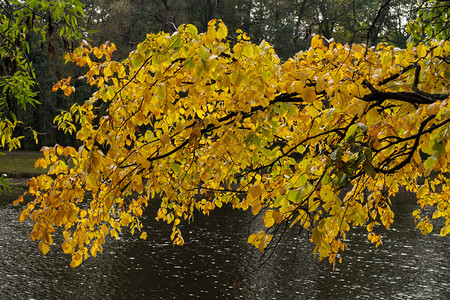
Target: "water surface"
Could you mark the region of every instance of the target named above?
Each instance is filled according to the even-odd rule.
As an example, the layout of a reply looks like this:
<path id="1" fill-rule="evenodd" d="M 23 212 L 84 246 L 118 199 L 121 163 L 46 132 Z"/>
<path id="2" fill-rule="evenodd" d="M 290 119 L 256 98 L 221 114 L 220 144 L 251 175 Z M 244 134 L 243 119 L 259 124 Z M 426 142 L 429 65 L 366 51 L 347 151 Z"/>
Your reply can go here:
<path id="1" fill-rule="evenodd" d="M 370 244 L 363 229 L 353 230 L 349 237 L 349 249 L 344 253 L 343 262 L 333 270 L 327 262 L 314 259 L 312 246 L 305 235 L 298 236 L 293 230 L 287 233 L 271 258 L 259 268 L 260 257 L 257 251 L 253 251 L 246 243 L 253 215 L 226 208 L 216 212 L 210 217 L 197 216 L 196 221 L 183 227 L 184 247 L 173 247 L 170 241 L 171 227 L 154 221 L 153 217 L 147 217 L 145 222 L 149 236 L 145 241 L 124 232 L 118 241 L 111 241 L 104 246 L 104 252 L 96 258 L 91 258 L 73 270 L 69 265 L 70 259 L 56 244 L 46 256 L 40 253 L 35 243 L 26 239 L 31 227 L 30 223 L 20 224 L 17 219 L 20 209 L 11 205 L 11 200 L 4 197 L 0 202 L 0 255 L 0 299 L 240 299 L 450 299 L 450 239 L 439 237 L 439 229 L 424 237 L 416 228 L 411 213 L 415 208 L 408 194 L 394 201 L 395 221 L 391 229 L 383 234 L 383 245 L 377 248 Z"/>

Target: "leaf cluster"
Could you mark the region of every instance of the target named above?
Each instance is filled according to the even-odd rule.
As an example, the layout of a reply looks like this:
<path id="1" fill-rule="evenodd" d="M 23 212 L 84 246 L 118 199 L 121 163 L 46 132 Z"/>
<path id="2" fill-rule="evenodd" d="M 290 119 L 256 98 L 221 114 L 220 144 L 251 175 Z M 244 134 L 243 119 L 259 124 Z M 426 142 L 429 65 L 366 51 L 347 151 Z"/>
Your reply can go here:
<path id="1" fill-rule="evenodd" d="M 425 42 L 429 42 L 433 40 L 448 40 L 450 36 L 449 34 L 450 24 L 448 20 L 450 15 L 450 4 L 448 1 L 438 0 L 422 0 L 420 4 L 416 19 L 409 22 L 407 29 L 410 36 L 409 42 L 415 45 L 422 41 Z"/>
<path id="2" fill-rule="evenodd" d="M 227 40 L 228 29 L 221 20 L 211 20 L 205 33 L 200 34 L 194 25 L 181 25 L 174 34 L 149 34 L 125 60 L 118 62 L 111 58 L 116 46 L 111 42 L 95 48 L 85 43 L 66 56 L 66 60 L 89 68 L 84 79 L 99 90 L 82 105 L 75 105 L 58 119 L 59 125 L 68 132 L 77 128 L 76 137 L 83 145 L 79 148 L 57 146 L 42 149 L 44 156 L 35 165 L 48 169 L 48 173 L 30 180 L 28 193 L 36 197 L 22 212 L 20 220 L 30 219 L 35 225 L 29 237 L 40 242 L 42 252 L 47 252 L 57 227 L 63 227 L 63 250 L 72 256 L 71 266 L 75 267 L 90 255 L 97 256 L 108 235 L 117 238 L 123 227 L 129 227 L 132 233 L 143 228 L 140 219 L 150 201 L 161 201 L 156 218 L 171 225 L 173 244 L 184 244 L 180 223 L 193 221 L 195 210 L 207 214 L 218 207 L 229 205 L 236 209 L 249 210 L 262 220 L 260 231 L 250 234 L 248 242 L 263 252 L 275 248 L 279 240 L 274 238 L 289 228 L 309 231 L 317 255 L 334 264 L 346 246 L 346 234 L 353 227 L 366 227 L 369 241 L 381 245 L 381 236 L 372 232 L 375 226 L 390 227 L 394 218 L 390 200 L 402 186 L 416 193 L 422 206 L 437 206 L 437 217 L 444 217 L 447 225 L 440 234 L 447 235 L 450 218 L 448 178 L 450 144 L 448 140 L 450 118 L 448 62 L 450 42 L 444 41 L 402 49 L 383 44 L 370 48 L 362 44 L 343 45 L 314 36 L 309 49 L 281 63 L 272 46 L 263 40 L 259 45 L 251 43 L 246 34 L 237 30 L 237 41 Z M 418 210 L 415 214 L 422 232 L 430 232 L 431 224 Z M 68 80 L 64 79 L 54 86 L 69 95 L 73 90 Z M 425 184 L 419 184 L 418 178 L 426 178 Z"/>

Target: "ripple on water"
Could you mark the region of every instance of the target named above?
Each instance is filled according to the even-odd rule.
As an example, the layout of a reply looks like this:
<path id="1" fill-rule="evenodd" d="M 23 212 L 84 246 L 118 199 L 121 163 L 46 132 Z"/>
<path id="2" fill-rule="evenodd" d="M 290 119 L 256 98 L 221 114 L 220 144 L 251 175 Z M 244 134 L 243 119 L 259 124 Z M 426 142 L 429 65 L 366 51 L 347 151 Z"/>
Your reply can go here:
<path id="1" fill-rule="evenodd" d="M 17 219 L 20 209 L 4 204 L 0 208 L 0 260 L 2 264 L 0 271 L 0 299 L 118 299 L 135 298 L 170 299 L 174 298 L 229 299 L 430 299 L 449 299 L 450 257 L 448 250 L 450 243 L 448 238 L 440 238 L 438 233 L 423 237 L 416 229 L 410 214 L 414 207 L 402 206 L 400 211 L 395 211 L 396 222 L 391 230 L 383 233 L 383 245 L 377 248 L 368 243 L 365 230 L 354 230 L 348 236 L 349 249 L 343 254 L 343 262 L 333 270 L 325 261 L 321 262 L 313 258 L 312 248 L 306 236 L 298 237 L 297 233 L 287 233 L 286 237 L 268 262 L 246 277 L 245 281 L 238 281 L 242 276 L 252 271 L 260 263 L 260 256 L 247 247 L 248 223 L 253 217 L 245 214 L 218 214 L 211 218 L 198 217 L 194 223 L 182 229 L 187 244 L 182 247 L 173 246 L 169 239 L 171 228 L 150 218 L 143 221 L 149 228 L 149 239 L 144 241 L 123 233 L 118 241 L 112 241 L 104 246 L 104 252 L 95 259 L 90 259 L 74 270 L 68 266 L 71 259 L 56 246 L 44 257 L 38 250 L 36 244 L 26 239 L 31 227 L 30 223 L 20 224 Z"/>

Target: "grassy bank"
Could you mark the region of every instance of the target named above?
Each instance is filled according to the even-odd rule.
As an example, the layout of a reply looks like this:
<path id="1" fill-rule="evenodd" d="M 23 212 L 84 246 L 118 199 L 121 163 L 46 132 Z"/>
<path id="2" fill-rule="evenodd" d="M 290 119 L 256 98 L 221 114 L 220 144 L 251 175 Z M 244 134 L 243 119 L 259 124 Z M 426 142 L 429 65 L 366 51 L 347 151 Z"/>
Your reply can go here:
<path id="1" fill-rule="evenodd" d="M 39 175 L 45 173 L 44 169 L 40 167 L 38 168 L 34 168 L 34 165 L 37 159 L 43 156 L 41 152 L 19 151 L 14 152 L 2 152 L 6 155 L 0 155 L 0 174 L 7 174 L 7 178 L 28 178 Z"/>

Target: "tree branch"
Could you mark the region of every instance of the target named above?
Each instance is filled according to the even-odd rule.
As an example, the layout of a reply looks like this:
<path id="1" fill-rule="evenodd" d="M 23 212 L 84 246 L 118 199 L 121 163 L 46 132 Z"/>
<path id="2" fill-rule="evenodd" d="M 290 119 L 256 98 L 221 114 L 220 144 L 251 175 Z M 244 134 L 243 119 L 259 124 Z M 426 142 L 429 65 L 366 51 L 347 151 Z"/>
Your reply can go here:
<path id="1" fill-rule="evenodd" d="M 419 128 L 418 133 L 415 137 L 415 140 L 413 146 L 412 146 L 408 155 L 404 160 L 397 165 L 393 167 L 390 169 L 384 169 L 377 167 L 374 166 L 374 168 L 377 173 L 390 174 L 394 173 L 402 168 L 408 164 L 411 160 L 416 150 L 419 145 L 420 137 L 425 133 L 424 129 L 427 123 L 432 120 L 435 116 L 434 114 L 426 119 L 422 122 Z M 446 120 L 448 121 L 443 122 L 444 124 L 448 122 L 450 120 Z M 441 125 L 442 127 L 442 122 Z"/>
<path id="2" fill-rule="evenodd" d="M 423 95 L 422 93 L 414 92 L 382 92 L 376 89 L 371 83 L 364 79 L 363 84 L 369 88 L 372 93 L 364 96 L 361 100 L 368 102 L 372 102 L 376 101 L 380 104 L 386 100 L 397 100 L 409 103 L 418 105 L 423 104 L 432 104 L 439 100 L 444 100 L 450 96 L 447 94 L 433 94 Z"/>

